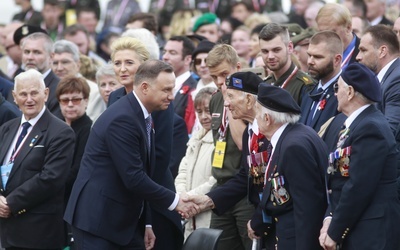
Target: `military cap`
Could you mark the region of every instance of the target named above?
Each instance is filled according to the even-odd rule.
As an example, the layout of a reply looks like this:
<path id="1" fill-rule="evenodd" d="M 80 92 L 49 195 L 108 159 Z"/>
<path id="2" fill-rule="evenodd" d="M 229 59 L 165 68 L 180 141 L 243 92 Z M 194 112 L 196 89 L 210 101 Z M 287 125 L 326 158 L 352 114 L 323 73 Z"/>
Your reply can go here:
<path id="1" fill-rule="evenodd" d="M 313 28 L 309 28 L 303 30 L 300 34 L 295 36 L 291 38 L 291 42 L 292 41 L 294 46 L 299 45 L 304 45 L 309 44 L 310 39 L 316 32 L 317 31 Z"/>
<path id="2" fill-rule="evenodd" d="M 234 89 L 252 94 L 257 95 L 258 90 L 258 86 L 263 80 L 253 72 L 248 71 L 246 72 L 237 72 L 228 77 L 226 83 L 228 89 Z"/>
<path id="3" fill-rule="evenodd" d="M 299 24 L 295 23 L 291 23 L 287 24 L 283 24 L 283 26 L 287 27 L 289 34 L 291 38 L 302 33 L 303 29 Z"/>
<path id="4" fill-rule="evenodd" d="M 200 53 L 207 53 L 211 51 L 211 50 L 215 45 L 216 44 L 207 40 L 202 40 L 195 49 L 192 54 L 192 59 L 195 59 L 196 55 Z"/>
<path id="5" fill-rule="evenodd" d="M 340 74 L 345 83 L 353 87 L 356 91 L 360 93 L 368 99 L 374 102 L 378 102 L 381 101 L 381 87 L 379 82 L 377 78 L 373 72 L 369 68 L 362 64 L 355 62 L 349 65 L 348 65 L 346 69 Z"/>
<path id="6" fill-rule="evenodd" d="M 258 88 L 258 92 L 257 99 L 260 104 L 265 107 L 269 109 L 277 112 L 286 113 L 300 114 L 301 110 L 299 106 L 290 94 L 289 92 L 282 88 L 265 83 L 261 83 Z"/>
<path id="7" fill-rule="evenodd" d="M 14 33 L 13 35 L 13 39 L 15 44 L 19 45 L 21 40 L 27 36 L 34 33 L 39 32 L 43 33 L 47 35 L 48 33 L 43 29 L 38 26 L 34 26 L 25 24 L 17 29 Z"/>
<path id="8" fill-rule="evenodd" d="M 219 20 L 215 14 L 211 13 L 206 13 L 197 18 L 197 19 L 193 27 L 193 32 L 196 32 L 201 26 L 215 23 L 219 24 Z"/>

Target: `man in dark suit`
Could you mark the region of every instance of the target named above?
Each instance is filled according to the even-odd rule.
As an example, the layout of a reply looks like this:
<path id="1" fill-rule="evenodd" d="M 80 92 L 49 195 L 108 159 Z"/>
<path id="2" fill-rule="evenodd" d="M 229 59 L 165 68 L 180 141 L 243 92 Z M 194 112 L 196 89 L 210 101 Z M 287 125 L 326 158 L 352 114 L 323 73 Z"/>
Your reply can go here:
<path id="1" fill-rule="evenodd" d="M 13 94 L 16 102 L 23 113 L 22 118 L 17 118 L 6 123 L 0 129 L 0 157 L 2 164 L 1 168 L 0 193 L 0 235 L 2 246 L 8 249 L 61 249 L 65 244 L 65 238 L 63 217 L 64 205 L 64 188 L 71 164 L 75 140 L 73 130 L 67 125 L 48 111 L 45 104 L 48 94 L 48 90 L 45 86 L 42 75 L 35 70 L 31 69 L 15 77 L 15 87 Z"/>
<path id="2" fill-rule="evenodd" d="M 53 42 L 47 34 L 40 32 L 36 32 L 26 37 L 21 41 L 22 55 L 22 60 L 23 66 L 25 70 L 31 69 L 35 69 L 42 73 L 44 77 L 44 81 L 46 86 L 49 90 L 49 95 L 47 100 L 46 105 L 50 112 L 57 116 L 57 117 L 62 118 L 62 116 L 57 98 L 56 97 L 56 90 L 58 83 L 60 80 L 54 73 L 51 69 L 51 59 Z"/>
<path id="3" fill-rule="evenodd" d="M 334 96 L 333 84 L 336 83 L 341 71 L 341 67 L 343 46 L 340 38 L 334 31 L 323 31 L 315 34 L 311 39 L 307 52 L 309 56 L 308 61 L 309 75 L 320 82 L 316 85 L 312 90 L 303 97 L 301 107 L 301 113 L 300 122 L 311 127 L 318 132 L 323 124 L 330 118 L 334 116 L 338 113 L 337 108 L 337 100 Z"/>
<path id="4" fill-rule="evenodd" d="M 151 217 L 148 203 L 165 210 L 176 210 L 186 217 L 195 212 L 196 206 L 183 202 L 181 197 L 169 190 L 157 184 L 150 178 L 157 169 L 154 160 L 154 144 L 152 129 L 151 112 L 167 109 L 173 99 L 173 91 L 175 80 L 172 67 L 164 62 L 156 60 L 151 60 L 143 63 L 136 73 L 133 87 L 134 91 L 121 98 L 107 109 L 99 118 L 94 125 L 86 147 L 79 172 L 71 194 L 64 218 L 72 227 L 75 243 L 79 249 L 136 249 L 153 248 L 155 239 L 151 226 L 145 229 L 145 225 L 151 225 Z"/>
<path id="5" fill-rule="evenodd" d="M 349 10 L 345 6 L 341 4 L 333 3 L 326 3 L 320 10 L 316 18 L 317 25 L 319 31 L 329 30 L 337 33 L 341 39 L 343 44 L 343 54 L 341 67 L 343 71 L 349 64 L 350 64 L 356 61 L 356 57 L 359 51 L 359 46 L 360 40 L 352 31 L 352 17 Z M 333 12 L 336 15 L 332 15 Z"/>
<path id="6" fill-rule="evenodd" d="M 398 155 L 395 139 L 387 121 L 379 110 L 372 104 L 382 99 L 379 83 L 374 73 L 363 64 L 353 63 L 344 71 L 335 87 L 338 103 L 338 110 L 342 112 L 348 117 L 345 122 L 336 145 L 330 149 L 329 166 L 327 171 L 328 177 L 328 190 L 330 201 L 319 240 L 324 249 L 336 249 L 337 244 L 343 249 L 351 249 L 355 246 L 359 249 L 400 249 L 400 230 L 398 226 L 400 222 L 400 202 L 397 196 L 397 171 L 396 167 Z"/>
<path id="7" fill-rule="evenodd" d="M 370 26 L 372 26 L 380 24 L 389 26 L 393 26 L 393 21 L 389 20 L 385 15 L 387 8 L 386 4 L 386 0 L 364 0 L 365 3 L 367 8 L 366 17 L 368 21 Z"/>
<path id="8" fill-rule="evenodd" d="M 392 30 L 392 29 L 384 25 L 377 25 L 369 27 L 361 38 L 360 47 L 360 51 L 357 57 L 358 62 L 362 63 L 375 73 L 381 86 L 382 92 L 381 101 L 377 103 L 378 109 L 382 111 L 389 123 L 391 129 L 395 134 L 400 122 L 400 59 L 398 58 L 400 50 L 396 35 Z M 376 55 L 384 48 L 384 53 L 378 56 Z"/>
<path id="9" fill-rule="evenodd" d="M 192 42 L 189 38 L 182 36 L 175 36 L 168 40 L 164 47 L 163 60 L 164 61 L 172 65 L 176 78 L 176 85 L 174 89 L 174 97 L 175 95 L 174 106 L 175 112 L 185 120 L 188 132 L 190 135 L 194 125 L 195 119 L 195 113 L 193 101 L 191 93 L 196 87 L 197 83 L 195 79 L 191 76 L 190 69 L 192 58 L 192 54 L 194 50 L 194 46 Z"/>

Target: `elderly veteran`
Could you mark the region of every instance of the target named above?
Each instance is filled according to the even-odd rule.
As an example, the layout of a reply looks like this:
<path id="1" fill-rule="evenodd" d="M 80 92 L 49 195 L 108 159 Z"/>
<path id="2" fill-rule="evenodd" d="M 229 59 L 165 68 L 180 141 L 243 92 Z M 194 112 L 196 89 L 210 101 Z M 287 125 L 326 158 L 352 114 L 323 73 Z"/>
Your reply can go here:
<path id="1" fill-rule="evenodd" d="M 327 204 L 324 177 L 327 165 L 327 147 L 314 130 L 298 122 L 300 115 L 300 108 L 288 92 L 281 88 L 263 83 L 259 85 L 256 108 L 256 117 L 260 132 L 271 142 L 271 153 L 266 165 L 266 172 L 264 182 L 264 188 L 261 200 L 256 211 L 248 225 L 248 234 L 250 238 L 255 239 L 264 234 L 268 234 L 267 238 L 275 238 L 278 250 L 311 249 L 320 249 L 318 237 Z M 262 226 L 266 221 L 271 221 L 275 234 L 269 232 L 268 228 Z"/>
<path id="2" fill-rule="evenodd" d="M 399 249 L 400 245 L 400 203 L 397 194 L 397 185 L 396 181 L 397 173 L 397 158 L 396 143 L 387 120 L 384 116 L 373 104 L 382 100 L 380 85 L 374 73 L 362 64 L 355 63 L 348 66 L 335 85 L 335 90 L 338 101 L 338 110 L 347 116 L 344 129 L 336 137 L 337 144 L 330 148 L 329 161 L 329 166 L 327 170 L 328 190 L 330 203 L 326 212 L 326 216 L 319 239 L 322 247 L 328 250 L 340 248 L 344 250 L 349 249 Z"/>
<path id="3" fill-rule="evenodd" d="M 311 37 L 316 33 L 316 30 L 312 28 L 308 28 L 304 30 L 299 34 L 293 37 L 291 37 L 291 41 L 293 42 L 293 55 L 297 58 L 300 65 L 300 69 L 305 72 L 308 72 L 308 62 L 307 64 L 308 57 L 307 50 L 309 46 Z"/>

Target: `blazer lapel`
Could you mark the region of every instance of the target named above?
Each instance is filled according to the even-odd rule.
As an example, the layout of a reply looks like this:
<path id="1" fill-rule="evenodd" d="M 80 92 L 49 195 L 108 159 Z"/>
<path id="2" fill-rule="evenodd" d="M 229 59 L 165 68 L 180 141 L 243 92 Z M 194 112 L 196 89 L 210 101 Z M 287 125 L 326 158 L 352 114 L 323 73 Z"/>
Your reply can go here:
<path id="1" fill-rule="evenodd" d="M 11 123 L 8 127 L 8 128 L 4 130 L 4 133 L 8 135 L 2 138 L 4 139 L 1 142 L 2 146 L 0 152 L 0 156 L 1 164 L 3 164 L 5 156 L 6 156 L 8 151 L 15 136 L 18 131 L 20 122 L 20 119 L 16 119 L 15 122 Z"/>

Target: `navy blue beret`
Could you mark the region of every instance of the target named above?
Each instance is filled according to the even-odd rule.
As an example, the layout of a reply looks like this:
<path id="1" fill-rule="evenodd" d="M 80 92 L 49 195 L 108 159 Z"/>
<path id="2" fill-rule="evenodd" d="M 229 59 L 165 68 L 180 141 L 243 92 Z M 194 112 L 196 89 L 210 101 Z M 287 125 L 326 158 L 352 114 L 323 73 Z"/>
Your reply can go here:
<path id="1" fill-rule="evenodd" d="M 226 83 L 228 89 L 234 89 L 249 93 L 256 95 L 257 95 L 258 91 L 258 85 L 263 81 L 259 76 L 252 72 L 246 71 L 248 72 L 237 72 L 228 77 Z"/>
<path id="2" fill-rule="evenodd" d="M 373 72 L 369 68 L 362 64 L 356 62 L 347 66 L 347 68 L 340 74 L 345 83 L 353 87 L 356 91 L 360 93 L 364 96 L 370 101 L 377 102 L 381 101 L 381 87 L 379 82 L 377 78 Z"/>
<path id="3" fill-rule="evenodd" d="M 290 94 L 289 92 L 282 88 L 265 83 L 261 83 L 258 88 L 258 102 L 263 106 L 269 109 L 277 112 L 286 113 L 301 114 L 301 109 L 297 103 Z"/>

